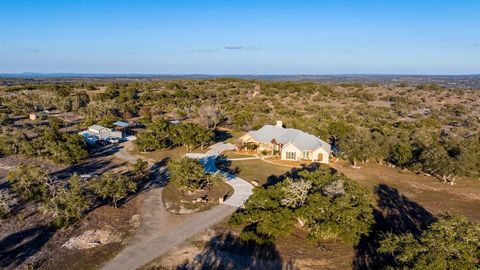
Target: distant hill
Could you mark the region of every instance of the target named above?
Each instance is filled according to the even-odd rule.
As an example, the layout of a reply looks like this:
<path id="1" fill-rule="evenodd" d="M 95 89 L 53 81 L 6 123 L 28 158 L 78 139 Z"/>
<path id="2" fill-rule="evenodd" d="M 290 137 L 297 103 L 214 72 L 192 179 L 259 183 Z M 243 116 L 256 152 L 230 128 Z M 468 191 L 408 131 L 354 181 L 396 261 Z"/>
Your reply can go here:
<path id="1" fill-rule="evenodd" d="M 309 81 L 329 83 L 368 83 L 391 84 L 405 83 L 412 84 L 437 84 L 452 88 L 480 88 L 480 74 L 456 75 L 419 75 L 397 74 L 341 74 L 319 75 L 255 75 L 239 75 L 233 74 L 229 75 L 199 74 L 138 74 L 134 73 L 122 74 L 88 73 L 28 73 L 0 73 L 0 78 L 7 79 L 28 79 L 36 81 L 41 81 L 54 79 L 65 81 L 65 80 L 92 79 L 109 80 L 113 79 L 128 80 L 147 80 L 158 79 L 167 80 L 190 79 L 204 79 L 227 78 L 249 79 L 279 81 Z"/>

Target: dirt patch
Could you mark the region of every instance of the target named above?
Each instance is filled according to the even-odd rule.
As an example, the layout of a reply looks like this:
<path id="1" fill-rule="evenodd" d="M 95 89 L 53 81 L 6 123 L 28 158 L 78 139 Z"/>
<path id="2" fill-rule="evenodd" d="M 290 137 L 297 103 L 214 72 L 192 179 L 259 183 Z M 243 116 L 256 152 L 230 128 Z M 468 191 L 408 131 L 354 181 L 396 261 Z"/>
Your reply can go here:
<path id="1" fill-rule="evenodd" d="M 3 222 L 0 231 L 0 269 L 21 269 L 31 267 L 38 269 L 96 269 L 99 265 L 112 257 L 119 252 L 134 233 L 139 224 L 139 211 L 141 204 L 140 196 L 130 200 L 121 207 L 116 209 L 107 205 L 96 208 L 85 216 L 79 223 L 67 228 L 58 230 L 49 225 L 50 218 L 39 213 L 33 203 L 28 203 L 22 211 L 9 219 Z"/>
<path id="2" fill-rule="evenodd" d="M 66 242 L 61 246 L 68 249 L 90 249 L 102 245 L 119 242 L 122 240 L 113 230 L 106 229 L 101 230 L 90 230 L 84 231 L 81 235 L 71 238 Z"/>
<path id="3" fill-rule="evenodd" d="M 225 200 L 232 195 L 234 191 L 232 187 L 225 182 L 221 182 L 205 190 L 200 190 L 192 194 L 188 194 L 178 189 L 172 184 L 167 185 L 163 190 L 163 199 L 166 210 L 175 214 L 191 214 L 207 210 L 219 204 L 219 199 Z"/>
<path id="4" fill-rule="evenodd" d="M 257 246 L 242 242 L 238 237 L 239 231 L 228 227 L 224 222 L 192 238 L 188 241 L 170 251 L 170 252 L 141 268 L 142 270 L 151 269 L 245 269 L 351 269 L 351 259 L 354 253 L 354 249 L 339 242 L 326 242 L 319 245 L 314 245 L 305 240 L 305 235 L 297 230 L 292 236 L 278 239 L 277 244 L 272 246 Z"/>
<path id="5" fill-rule="evenodd" d="M 103 206 L 89 214 L 80 224 L 67 235 L 59 235 L 58 240 L 46 246 L 46 252 L 49 255 L 47 260 L 41 265 L 40 269 L 97 269 L 99 265 L 107 261 L 122 249 L 133 235 L 138 225 L 140 206 L 141 208 L 141 198 L 136 197 L 121 207 L 116 209 L 110 206 Z M 66 248 L 67 243 L 73 238 L 85 240 L 87 248 L 82 249 L 76 248 L 70 249 Z M 95 240 L 100 240 L 102 243 L 96 243 Z M 95 241 L 89 244 L 89 240 Z"/>

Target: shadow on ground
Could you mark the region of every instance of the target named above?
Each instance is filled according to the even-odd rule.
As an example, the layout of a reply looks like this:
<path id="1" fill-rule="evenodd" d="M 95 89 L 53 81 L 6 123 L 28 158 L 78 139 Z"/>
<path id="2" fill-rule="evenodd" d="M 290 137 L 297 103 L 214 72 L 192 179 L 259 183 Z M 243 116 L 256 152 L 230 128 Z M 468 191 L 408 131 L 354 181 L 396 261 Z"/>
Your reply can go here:
<path id="1" fill-rule="evenodd" d="M 223 130 L 215 130 L 215 135 L 214 142 L 223 142 L 233 137 L 232 134 L 227 131 Z"/>
<path id="2" fill-rule="evenodd" d="M 232 161 L 228 159 L 227 155 L 221 154 L 220 155 L 216 157 L 215 165 L 217 168 L 217 169 L 221 171 L 229 174 L 233 176 L 237 176 L 240 172 L 240 168 L 238 167 L 232 167 Z"/>
<path id="3" fill-rule="evenodd" d="M 0 268 L 12 269 L 21 265 L 25 260 L 39 251 L 42 247 L 53 235 L 55 231 L 54 228 L 47 225 L 42 225 L 17 232 L 6 237 L 0 240 Z"/>
<path id="4" fill-rule="evenodd" d="M 379 243 L 385 233 L 389 232 L 396 234 L 412 233 L 413 235 L 417 236 L 435 220 L 434 216 L 423 207 L 400 194 L 398 190 L 382 183 L 375 187 L 375 192 L 377 196 L 377 204 L 378 208 L 374 210 L 375 223 L 372 227 L 372 230 L 368 236 L 364 236 L 356 248 L 356 255 L 353 261 L 353 267 L 358 270 L 369 269 L 383 269 L 388 265 L 392 265 L 393 259 L 389 254 L 378 253 Z"/>
<path id="5" fill-rule="evenodd" d="M 201 253 L 197 254 L 192 262 L 186 262 L 178 266 L 176 270 L 219 269 L 285 269 L 282 267 L 283 263 L 281 257 L 275 246 L 261 246 L 249 243 L 245 243 L 235 236 L 230 233 L 224 233 L 210 239 L 205 248 Z"/>
<path id="6" fill-rule="evenodd" d="M 309 164 L 301 164 L 299 168 L 293 168 L 288 172 L 284 174 L 280 175 L 272 175 L 267 178 L 267 182 L 263 185 L 264 188 L 268 188 L 268 187 L 276 184 L 283 181 L 287 178 L 296 179 L 300 178 L 299 172 L 306 171 L 310 172 L 314 171 L 318 169 L 320 165 L 319 163 L 311 163 Z"/>
<path id="7" fill-rule="evenodd" d="M 55 227 L 47 224 L 24 229 L 19 227 L 17 232 L 12 233 L 0 239 L 0 269 L 14 269 L 21 266 L 30 257 L 37 256 L 44 245 L 49 241 L 56 231 Z M 125 164 L 121 163 L 112 163 L 109 159 L 97 158 L 104 155 L 107 156 L 109 151 L 116 151 L 114 148 L 108 147 L 97 153 L 86 161 L 55 172 L 50 175 L 59 180 L 66 179 L 75 173 L 79 174 L 101 174 Z M 137 183 L 137 190 L 118 203 L 118 206 L 121 207 L 130 200 L 139 195 L 150 190 L 162 187 L 167 183 L 167 177 L 165 169 L 168 159 L 166 158 L 152 166 L 147 174 L 140 176 L 134 175 L 130 172 L 125 173 L 128 177 L 132 177 Z M 84 214 L 86 215 L 97 208 L 109 203 L 107 200 L 98 197 L 91 200 L 91 206 Z M 14 210 L 14 214 L 18 213 L 27 206 L 34 207 L 34 203 L 30 202 L 26 203 L 22 201 Z M 35 211 L 30 211 L 22 218 L 26 219 L 35 214 Z M 5 189 L 9 184 L 1 182 L 0 187 Z M 96 178 L 92 177 L 86 181 L 92 181 Z"/>

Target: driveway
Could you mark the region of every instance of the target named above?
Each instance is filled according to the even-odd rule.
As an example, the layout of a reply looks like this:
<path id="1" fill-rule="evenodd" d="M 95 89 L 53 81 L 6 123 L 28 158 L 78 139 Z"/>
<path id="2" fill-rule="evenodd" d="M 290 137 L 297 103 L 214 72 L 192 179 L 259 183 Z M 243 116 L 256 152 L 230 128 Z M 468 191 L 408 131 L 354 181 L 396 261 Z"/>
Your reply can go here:
<path id="1" fill-rule="evenodd" d="M 162 188 L 154 189 L 146 192 L 143 204 L 141 224 L 132 240 L 130 240 L 127 246 L 115 257 L 104 265 L 101 269 L 108 270 L 126 270 L 135 269 L 144 265 L 164 254 L 172 248 L 180 244 L 195 235 L 228 217 L 239 207 L 242 206 L 245 201 L 252 193 L 253 186 L 244 180 L 240 178 L 222 172 L 226 177 L 227 181 L 234 189 L 234 194 L 222 204 L 215 207 L 209 210 L 185 216 L 174 215 L 166 211 L 163 204 L 162 195 Z M 204 154 L 188 154 L 186 155 L 195 158 L 199 158 L 204 165 L 207 172 L 217 172 L 218 170 L 215 165 L 215 159 L 224 151 L 235 147 L 231 144 L 217 143 L 211 147 L 211 149 Z M 128 151 L 123 151 L 121 155 L 126 160 L 133 160 L 135 157 L 126 157 L 122 155 L 129 155 Z"/>
<path id="2" fill-rule="evenodd" d="M 215 144 L 211 146 L 209 151 L 204 154 L 192 153 L 187 153 L 186 155 L 187 157 L 200 159 L 200 161 L 204 166 L 206 172 L 211 173 L 221 172 L 226 178 L 226 183 L 233 187 L 234 193 L 230 198 L 223 202 L 224 204 L 236 207 L 241 207 L 244 203 L 249 197 L 252 193 L 253 187 L 250 183 L 240 178 L 230 174 L 218 170 L 215 164 L 216 159 L 223 151 L 236 149 L 233 144 L 220 142 Z M 252 158 L 245 158 L 248 159 L 257 159 L 257 156 Z"/>
<path id="3" fill-rule="evenodd" d="M 193 236 L 221 221 L 231 215 L 238 208 L 227 205 L 220 205 L 206 211 L 186 216 L 182 216 L 174 215 L 166 211 L 163 205 L 162 194 L 162 189 L 152 190 L 144 202 L 144 212 L 142 212 L 142 222 L 133 239 L 129 241 L 128 245 L 114 258 L 101 268 L 105 270 L 129 270 L 136 269 L 152 261 Z"/>

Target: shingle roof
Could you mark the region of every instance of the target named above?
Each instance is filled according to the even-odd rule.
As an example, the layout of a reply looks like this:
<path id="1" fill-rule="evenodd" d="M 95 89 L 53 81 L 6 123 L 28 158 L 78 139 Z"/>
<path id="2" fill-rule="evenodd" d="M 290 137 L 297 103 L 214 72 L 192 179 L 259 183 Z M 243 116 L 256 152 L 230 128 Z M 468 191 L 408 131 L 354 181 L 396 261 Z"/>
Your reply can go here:
<path id="1" fill-rule="evenodd" d="M 280 144 L 284 145 L 290 143 L 294 144 L 299 150 L 315 150 L 321 147 L 325 149 L 329 153 L 331 148 L 329 144 L 315 136 L 309 134 L 297 129 L 288 128 L 288 129 L 282 127 L 270 125 L 266 125 L 258 130 L 254 131 L 250 131 L 248 134 L 259 143 L 269 143 L 273 140 Z"/>

